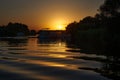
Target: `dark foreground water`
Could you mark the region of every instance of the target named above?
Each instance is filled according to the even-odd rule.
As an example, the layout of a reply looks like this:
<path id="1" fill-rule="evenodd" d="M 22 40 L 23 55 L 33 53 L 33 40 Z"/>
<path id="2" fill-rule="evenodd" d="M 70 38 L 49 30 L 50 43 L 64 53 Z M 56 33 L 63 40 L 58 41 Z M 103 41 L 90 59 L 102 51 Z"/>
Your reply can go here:
<path id="1" fill-rule="evenodd" d="M 77 49 L 79 52 L 79 49 L 75 48 L 67 47 L 73 45 L 69 45 L 64 42 L 60 40 L 39 40 L 35 38 L 31 38 L 27 40 L 1 40 L 0 43 L 0 80 L 114 80 L 106 75 L 104 68 L 105 66 L 104 60 L 106 59 L 106 56 L 93 54 L 89 54 L 77 52 Z"/>

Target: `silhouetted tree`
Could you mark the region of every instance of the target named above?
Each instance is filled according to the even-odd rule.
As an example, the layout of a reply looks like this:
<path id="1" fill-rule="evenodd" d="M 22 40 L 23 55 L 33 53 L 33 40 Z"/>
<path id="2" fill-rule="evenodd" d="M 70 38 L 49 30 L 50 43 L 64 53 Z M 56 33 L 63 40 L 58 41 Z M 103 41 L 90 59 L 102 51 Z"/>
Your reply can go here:
<path id="1" fill-rule="evenodd" d="M 98 43 L 96 44 L 101 43 L 98 45 L 103 44 L 106 48 L 107 50 L 112 49 L 116 49 L 113 51 L 115 51 L 119 50 L 120 46 L 120 33 L 119 29 L 120 23 L 120 0 L 105 0 L 104 4 L 100 6 L 99 10 L 99 14 L 98 12 L 94 17 L 88 16 L 84 18 L 79 22 L 74 22 L 69 24 L 66 28 L 67 33 L 71 35 L 71 38 L 72 42 L 76 42 L 77 44 L 82 42 L 82 43 L 84 42 L 85 44 L 92 43 Z M 107 46 L 112 46 L 110 47 Z"/>
<path id="2" fill-rule="evenodd" d="M 120 13 L 120 0 L 105 0 L 104 4 L 102 6 L 101 5 L 99 10 L 101 15 L 108 17 L 114 17 Z"/>
<path id="3" fill-rule="evenodd" d="M 29 30 L 27 25 L 19 23 L 10 23 L 12 22 L 8 23 L 8 25 L 0 27 L 0 36 L 4 37 L 11 36 L 9 37 L 18 36 L 25 36 L 29 35 Z"/>
<path id="4" fill-rule="evenodd" d="M 105 0 L 104 4 L 102 6 L 101 5 L 99 10 L 100 14 L 99 14 L 101 17 L 102 21 L 102 25 L 106 28 L 105 41 L 106 41 L 108 50 L 113 49 L 117 52 L 119 50 L 120 46 L 120 33 L 119 29 L 120 25 L 120 0 Z M 109 47 L 110 46 L 112 47 Z"/>
<path id="5" fill-rule="evenodd" d="M 27 25 L 19 23 L 9 23 L 6 27 L 7 32 L 8 36 L 17 36 L 17 34 L 21 33 L 25 34 L 23 35 L 25 36 L 29 35 L 29 30 Z"/>
<path id="6" fill-rule="evenodd" d="M 5 26 L 0 26 L 0 37 L 4 37 L 6 34 Z"/>

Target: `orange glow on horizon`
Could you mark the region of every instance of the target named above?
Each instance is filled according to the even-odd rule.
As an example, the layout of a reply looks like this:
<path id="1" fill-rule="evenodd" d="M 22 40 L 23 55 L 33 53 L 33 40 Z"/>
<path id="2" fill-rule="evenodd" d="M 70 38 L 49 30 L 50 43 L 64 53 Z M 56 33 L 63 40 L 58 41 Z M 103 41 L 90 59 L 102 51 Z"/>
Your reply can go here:
<path id="1" fill-rule="evenodd" d="M 58 30 L 63 30 L 64 27 L 60 25 L 56 28 L 58 28 Z"/>
<path id="2" fill-rule="evenodd" d="M 65 23 L 69 23 L 63 19 L 55 19 L 57 20 L 54 20 L 49 24 L 53 25 L 49 28 L 51 29 L 56 30 L 65 30 L 65 27 L 68 25 Z"/>

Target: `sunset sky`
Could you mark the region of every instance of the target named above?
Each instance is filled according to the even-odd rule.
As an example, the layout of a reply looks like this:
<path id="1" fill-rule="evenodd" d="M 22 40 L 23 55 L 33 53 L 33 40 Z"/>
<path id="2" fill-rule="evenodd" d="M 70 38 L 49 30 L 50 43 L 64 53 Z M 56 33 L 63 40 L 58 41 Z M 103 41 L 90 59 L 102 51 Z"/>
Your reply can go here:
<path id="1" fill-rule="evenodd" d="M 9 23 L 7 22 L 17 22 L 22 23 L 28 25 L 30 29 L 35 29 L 37 30 L 46 28 L 55 29 L 64 29 L 65 26 L 71 22 L 76 21 L 78 21 L 87 16 L 94 16 L 97 12 L 97 10 L 102 3 L 103 5 L 104 0 L 0 0 L 0 25 L 5 25 Z"/>

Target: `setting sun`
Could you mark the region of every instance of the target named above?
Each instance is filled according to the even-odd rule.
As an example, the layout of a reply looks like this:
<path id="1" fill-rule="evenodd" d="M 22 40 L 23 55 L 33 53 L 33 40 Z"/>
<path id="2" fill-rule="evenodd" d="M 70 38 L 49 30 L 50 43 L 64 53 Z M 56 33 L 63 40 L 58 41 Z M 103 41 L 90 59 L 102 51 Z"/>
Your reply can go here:
<path id="1" fill-rule="evenodd" d="M 61 25 L 59 25 L 57 26 L 58 30 L 64 30 L 64 27 Z"/>
<path id="2" fill-rule="evenodd" d="M 50 24 L 52 25 L 51 29 L 56 30 L 65 30 L 65 28 L 67 25 L 67 23 L 65 19 L 63 18 L 64 19 L 57 17 L 59 18 L 54 18 L 53 21 L 52 19 Z"/>

